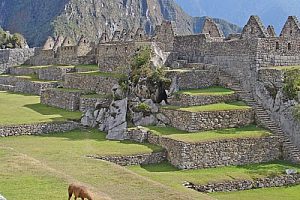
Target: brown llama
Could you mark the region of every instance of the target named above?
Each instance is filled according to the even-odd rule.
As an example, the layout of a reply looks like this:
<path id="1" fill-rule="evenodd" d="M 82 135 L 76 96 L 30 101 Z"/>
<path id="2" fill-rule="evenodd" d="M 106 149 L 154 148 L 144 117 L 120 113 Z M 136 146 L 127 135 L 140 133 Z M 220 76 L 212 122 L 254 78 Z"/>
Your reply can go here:
<path id="1" fill-rule="evenodd" d="M 70 186 L 69 184 L 68 192 L 69 196 L 68 200 L 70 200 L 73 194 L 74 194 L 75 198 L 73 199 L 77 200 L 75 199 L 80 198 L 83 200 L 86 198 L 89 200 L 94 200 L 91 193 L 86 187 L 75 184 L 71 184 Z"/>

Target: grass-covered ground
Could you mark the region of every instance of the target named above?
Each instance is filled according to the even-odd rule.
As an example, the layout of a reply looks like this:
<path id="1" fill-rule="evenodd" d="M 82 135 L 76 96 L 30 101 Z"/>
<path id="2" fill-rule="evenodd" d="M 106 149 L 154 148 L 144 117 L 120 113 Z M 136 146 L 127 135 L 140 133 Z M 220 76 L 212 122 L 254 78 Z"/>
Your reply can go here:
<path id="1" fill-rule="evenodd" d="M 99 72 L 99 66 L 96 64 L 88 64 L 84 65 L 76 65 L 75 68 L 83 70 L 92 71 L 97 71 L 98 70 Z"/>
<path id="2" fill-rule="evenodd" d="M 5 92 L 0 90 L 0 125 L 25 124 L 29 124 L 43 122 L 63 121 L 80 119 L 81 116 L 81 112 L 72 112 L 40 104 L 40 96 L 35 96 L 20 94 Z"/>
<path id="3" fill-rule="evenodd" d="M 89 71 L 87 72 L 80 72 L 77 74 L 81 74 L 91 76 L 95 76 L 110 77 L 117 78 L 121 78 L 123 75 L 119 73 L 106 72 L 94 71 Z"/>
<path id="4" fill-rule="evenodd" d="M 22 76 L 16 75 L 11 75 L 3 74 L 5 75 L 0 75 L 0 76 L 5 77 L 14 77 L 27 80 L 34 82 L 39 82 L 41 83 L 46 82 L 53 83 L 58 81 L 52 81 L 39 79 L 38 75 L 37 74 L 23 75 Z"/>
<path id="5" fill-rule="evenodd" d="M 291 70 L 300 69 L 300 66 L 276 66 L 271 68 L 271 69 L 284 70 L 288 70 L 286 71 Z"/>
<path id="6" fill-rule="evenodd" d="M 175 106 L 166 106 L 163 108 L 167 109 L 183 111 L 193 112 L 197 112 L 216 111 L 221 111 L 240 110 L 244 110 L 251 109 L 251 107 L 247 106 L 244 102 L 240 101 L 235 101 L 237 102 L 226 103 L 208 104 L 210 105 L 194 106 L 185 107 Z"/>
<path id="7" fill-rule="evenodd" d="M 151 127 L 146 127 L 155 134 L 159 135 L 180 141 L 192 143 L 201 142 L 212 141 L 226 139 L 249 138 L 256 138 L 263 137 L 271 135 L 272 134 L 268 131 L 264 129 L 258 127 L 254 125 L 244 127 L 240 128 L 235 128 L 223 129 L 208 131 L 201 132 L 191 133 L 173 128 L 171 127 L 159 127 L 155 126 Z"/>
<path id="8" fill-rule="evenodd" d="M 293 165 L 282 162 L 273 162 L 273 163 L 249 165 L 243 166 L 236 166 L 216 168 L 192 170 L 179 170 L 166 163 L 156 165 L 138 166 L 130 166 L 129 169 L 143 176 L 145 176 L 161 183 L 177 189 L 180 191 L 185 191 L 185 188 L 183 188 L 182 183 L 186 181 L 192 182 L 198 184 L 205 184 L 217 182 L 240 180 L 251 180 L 264 177 L 283 174 L 285 170 L 291 168 L 300 170 L 300 166 Z M 300 186 L 296 186 L 292 187 L 275 188 L 265 189 L 261 189 L 241 192 L 219 193 L 213 193 L 208 195 L 219 200 L 252 200 L 256 199 L 269 200 L 298 200 L 300 193 Z"/>
<path id="9" fill-rule="evenodd" d="M 80 130 L 67 133 L 42 136 L 24 136 L 18 137 L 0 138 L 0 193 L 7 197 L 7 199 L 20 200 L 29 200 L 36 199 L 40 200 L 57 199 L 67 199 L 67 188 L 69 183 L 78 182 L 90 188 L 97 196 L 96 200 L 103 199 L 120 199 L 125 200 L 152 199 L 167 200 L 190 199 L 200 199 L 207 200 L 212 198 L 200 193 L 186 189 L 179 191 L 174 188 L 161 183 L 122 167 L 106 162 L 85 157 L 85 155 L 97 154 L 100 155 L 130 155 L 138 153 L 147 153 L 160 150 L 160 147 L 148 144 L 140 144 L 124 141 L 106 141 L 105 134 L 94 130 L 78 131 Z"/>
<path id="10" fill-rule="evenodd" d="M 232 90 L 226 88 L 215 86 L 216 87 L 212 87 L 200 89 L 196 89 L 182 90 L 176 93 L 180 94 L 184 94 L 196 96 L 218 96 L 234 94 L 235 92 Z"/>

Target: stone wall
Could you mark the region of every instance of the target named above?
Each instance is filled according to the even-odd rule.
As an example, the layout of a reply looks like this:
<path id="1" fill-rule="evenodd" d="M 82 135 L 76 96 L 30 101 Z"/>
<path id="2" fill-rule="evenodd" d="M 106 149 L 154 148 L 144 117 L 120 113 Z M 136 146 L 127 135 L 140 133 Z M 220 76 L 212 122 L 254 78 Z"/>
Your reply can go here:
<path id="1" fill-rule="evenodd" d="M 19 125 L 14 125 L 0 126 L 0 137 L 16 136 L 25 135 L 36 135 L 52 133 L 59 133 L 68 131 L 73 130 L 77 128 L 79 128 L 79 124 L 75 122 L 55 122 L 51 123 L 41 123 L 37 124 Z"/>
<path id="2" fill-rule="evenodd" d="M 173 80 L 175 76 L 176 78 L 176 83 L 178 87 L 178 89 L 182 90 L 187 89 L 195 89 L 208 87 L 218 85 L 218 71 L 216 70 L 182 70 L 184 71 L 176 70 L 172 70 L 168 72 L 167 73 L 167 77 L 169 77 Z"/>
<path id="3" fill-rule="evenodd" d="M 50 89 L 42 91 L 41 96 L 41 103 L 47 105 L 72 111 L 76 111 L 79 110 L 80 106 L 80 96 L 85 92 L 81 91 L 77 91 L 58 89 Z"/>
<path id="4" fill-rule="evenodd" d="M 276 187 L 291 186 L 295 185 L 300 184 L 300 174 L 293 174 L 291 175 L 281 175 L 263 178 L 252 180 L 243 180 L 231 181 L 215 183 L 211 183 L 206 185 L 196 185 L 192 183 L 184 183 L 187 188 L 193 189 L 199 192 L 211 193 L 212 192 L 223 192 L 240 191 L 254 189 L 265 188 Z"/>
<path id="5" fill-rule="evenodd" d="M 168 99 L 168 101 L 171 105 L 180 106 L 188 106 L 205 105 L 218 103 L 223 102 L 230 102 L 234 101 L 238 99 L 238 95 L 236 93 L 227 95 L 213 95 L 209 96 L 203 95 L 194 95 L 180 94 L 176 93 L 178 94 L 174 94 L 174 96 Z"/>
<path id="6" fill-rule="evenodd" d="M 187 143 L 167 138 L 160 138 L 160 144 L 168 151 L 168 159 L 171 163 L 173 165 L 181 169 L 187 169 L 206 168 L 233 165 L 243 165 L 253 163 L 258 163 L 267 162 L 280 159 L 282 155 L 281 151 L 282 147 L 282 143 L 278 137 L 274 136 L 268 136 L 270 137 L 256 138 L 231 139 L 207 142 L 191 143 Z"/>
<path id="7" fill-rule="evenodd" d="M 112 97 L 105 96 L 101 97 L 102 96 L 96 97 L 81 96 L 80 99 L 80 106 L 79 110 L 83 112 L 84 112 L 90 109 L 94 109 L 97 104 L 100 104 L 102 108 L 105 107 L 109 107 L 112 101 Z"/>
<path id="8" fill-rule="evenodd" d="M 27 49 L 10 49 L 0 50 L 0 74 L 6 72 L 9 67 L 20 65 L 26 63 L 30 58 L 30 57 L 34 55 L 34 49 L 29 48 Z"/>
<path id="9" fill-rule="evenodd" d="M 9 87 L 5 87 L 11 90 L 8 91 L 24 93 L 27 94 L 40 95 L 42 90 L 44 90 L 50 88 L 56 88 L 58 84 L 59 83 L 53 82 L 40 82 L 30 81 L 30 79 L 26 80 L 28 79 L 18 77 L 8 76 L 0 76 L 0 84 L 8 86 Z M 12 87 L 9 86 L 14 86 Z"/>
<path id="10" fill-rule="evenodd" d="M 44 80 L 61 81 L 65 78 L 63 77 L 68 73 L 75 72 L 75 68 L 73 67 L 61 66 L 63 67 L 51 67 L 43 68 L 39 69 L 38 73 L 39 77 L 39 79 Z"/>
<path id="11" fill-rule="evenodd" d="M 111 93 L 111 91 L 112 87 L 116 84 L 118 84 L 118 79 L 113 77 L 106 77 L 98 75 L 91 75 L 83 73 L 75 73 L 73 74 L 67 74 L 65 75 L 64 88 L 68 88 L 72 89 L 74 88 L 88 91 L 92 91 L 98 93 Z"/>
<path id="12" fill-rule="evenodd" d="M 39 69 L 37 68 L 28 67 L 24 66 L 23 67 L 21 66 L 16 66 L 14 67 L 10 67 L 7 72 L 8 72 L 8 74 L 16 75 L 19 76 L 28 75 L 37 74 L 39 73 Z"/>
<path id="13" fill-rule="evenodd" d="M 122 166 L 137 165 L 142 165 L 157 164 L 162 162 L 166 160 L 166 152 L 164 151 L 160 152 L 157 152 L 146 154 L 131 155 L 117 156 L 88 156 L 88 157 L 96 159 L 98 159 L 111 162 Z"/>
<path id="14" fill-rule="evenodd" d="M 225 128 L 239 127 L 251 124 L 254 122 L 254 112 L 252 109 L 242 110 L 221 111 L 203 112 L 191 112 L 175 110 L 161 109 L 161 111 L 171 122 L 171 126 L 181 130 L 185 130 L 191 132 L 202 130 L 209 130 Z"/>

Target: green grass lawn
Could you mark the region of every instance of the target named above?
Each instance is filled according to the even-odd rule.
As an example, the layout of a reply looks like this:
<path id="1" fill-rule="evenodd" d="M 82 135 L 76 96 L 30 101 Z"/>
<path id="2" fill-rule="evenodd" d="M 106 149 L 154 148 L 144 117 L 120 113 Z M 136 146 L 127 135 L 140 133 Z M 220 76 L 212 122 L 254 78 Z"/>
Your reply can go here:
<path id="1" fill-rule="evenodd" d="M 29 124 L 43 122 L 63 121 L 80 119 L 81 115 L 81 112 L 72 112 L 40 104 L 40 96 L 35 96 L 19 94 L 12 93 L 0 91 L 0 125 L 25 124 Z"/>
<path id="2" fill-rule="evenodd" d="M 150 127 L 146 127 L 155 134 L 165 137 L 180 141 L 191 143 L 202 142 L 219 140 L 226 139 L 249 138 L 256 138 L 263 137 L 271 135 L 272 134 L 268 131 L 264 129 L 258 127 L 254 125 L 244 127 L 240 128 L 233 128 L 216 130 L 208 131 L 201 132 L 191 133 L 173 128 L 171 127 L 156 127 L 154 126 Z"/>
<path id="3" fill-rule="evenodd" d="M 99 66 L 96 64 L 87 64 L 83 65 L 76 65 L 75 68 L 84 70 L 93 71 L 97 71 L 98 70 L 99 72 Z"/>
<path id="4" fill-rule="evenodd" d="M 284 70 L 288 70 L 286 71 L 291 70 L 300 69 L 300 66 L 273 66 L 275 67 L 271 67 L 271 69 Z"/>
<path id="5" fill-rule="evenodd" d="M 99 76 L 106 77 L 121 78 L 123 75 L 122 74 L 109 72 L 92 71 L 91 71 L 87 71 L 89 72 L 78 72 L 78 74 L 80 74 L 92 76 Z"/>
<path id="6" fill-rule="evenodd" d="M 198 89 L 182 90 L 176 93 L 179 94 L 183 94 L 195 96 L 215 96 L 230 95 L 235 93 L 234 91 L 226 88 L 220 87 L 210 87 L 208 88 Z"/>
<path id="7" fill-rule="evenodd" d="M 23 75 L 22 76 L 16 75 L 11 75 L 3 74 L 5 75 L 0 75 L 0 76 L 5 77 L 14 77 L 27 80 L 34 82 L 41 82 L 41 83 L 45 82 L 54 83 L 58 81 L 55 81 L 43 80 L 39 79 L 39 78 L 37 74 Z"/>
<path id="8" fill-rule="evenodd" d="M 285 169 L 300 169 L 300 165 L 293 165 L 283 162 L 273 162 L 273 163 L 248 165 L 244 166 L 234 166 L 208 169 L 188 170 L 179 170 L 166 163 L 154 165 L 140 166 L 130 166 L 129 169 L 139 174 L 150 178 L 161 183 L 177 189 L 180 191 L 186 191 L 182 184 L 185 180 L 197 184 L 207 184 L 217 182 L 240 180 L 250 180 L 284 173 Z M 214 193 L 209 195 L 220 200 L 251 200 L 255 199 L 276 200 L 282 200 L 286 197 L 291 197 L 293 200 L 299 199 L 300 191 L 300 186 L 296 186 L 288 188 L 262 189 L 242 192 L 222 193 Z M 264 191 L 267 191 L 267 195 L 264 195 Z M 271 195 L 272 191 L 274 195 Z"/>
<path id="9" fill-rule="evenodd" d="M 9 199 L 18 200 L 29 200 L 36 199 L 40 200 L 53 199 L 67 199 L 67 187 L 69 183 L 78 182 L 86 186 L 96 194 L 96 200 L 107 199 L 102 197 L 108 197 L 112 199 L 132 200 L 145 199 L 171 200 L 188 199 L 201 199 L 205 200 L 214 199 L 202 194 L 191 190 L 179 191 L 174 188 L 162 184 L 147 177 L 142 176 L 132 171 L 114 164 L 94 159 L 87 158 L 85 155 L 97 154 L 100 155 L 130 155 L 138 153 L 145 153 L 159 151 L 160 147 L 148 144 L 141 144 L 125 141 L 109 141 L 105 139 L 105 134 L 94 130 L 88 130 L 82 131 L 78 130 L 67 133 L 39 136 L 25 136 L 4 138 L 0 138 L 0 192 Z"/>
<path id="10" fill-rule="evenodd" d="M 166 106 L 163 108 L 167 109 L 183 111 L 193 112 L 197 112 L 216 111 L 221 111 L 240 110 L 244 110 L 251 109 L 251 107 L 247 106 L 244 102 L 240 101 L 235 101 L 237 102 L 225 103 L 221 103 L 213 104 L 198 106 L 183 107 L 177 106 Z"/>

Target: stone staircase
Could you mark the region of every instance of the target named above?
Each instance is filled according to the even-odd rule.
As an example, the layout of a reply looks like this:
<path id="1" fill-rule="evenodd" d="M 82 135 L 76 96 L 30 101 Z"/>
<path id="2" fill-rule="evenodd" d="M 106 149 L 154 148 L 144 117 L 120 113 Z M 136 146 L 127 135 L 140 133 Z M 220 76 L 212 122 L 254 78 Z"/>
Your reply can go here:
<path id="1" fill-rule="evenodd" d="M 236 77 L 230 75 L 224 72 L 222 72 L 222 78 L 226 78 L 230 79 L 231 84 L 226 86 L 234 90 L 238 93 L 240 98 L 247 103 L 247 104 L 255 109 L 256 117 L 257 122 L 258 122 L 263 126 L 268 129 L 273 133 L 279 136 L 283 142 L 283 151 L 285 159 L 293 163 L 300 163 L 300 151 L 290 140 L 290 139 L 284 132 L 276 123 L 275 121 L 271 119 L 267 111 L 260 105 L 255 101 L 250 92 L 248 92 L 242 89 L 239 82 Z"/>

